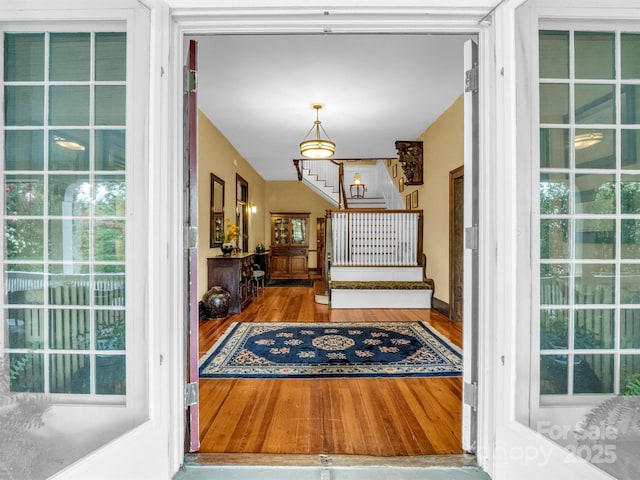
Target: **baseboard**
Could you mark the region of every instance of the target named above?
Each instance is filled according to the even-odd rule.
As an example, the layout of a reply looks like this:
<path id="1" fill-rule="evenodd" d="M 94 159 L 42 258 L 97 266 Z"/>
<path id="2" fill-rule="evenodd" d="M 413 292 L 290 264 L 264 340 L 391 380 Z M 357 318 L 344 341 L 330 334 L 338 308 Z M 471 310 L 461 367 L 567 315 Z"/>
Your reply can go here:
<path id="1" fill-rule="evenodd" d="M 450 317 L 450 306 L 448 303 L 441 300 L 436 297 L 432 297 L 432 309 L 433 309 L 444 315 L 448 318 Z"/>

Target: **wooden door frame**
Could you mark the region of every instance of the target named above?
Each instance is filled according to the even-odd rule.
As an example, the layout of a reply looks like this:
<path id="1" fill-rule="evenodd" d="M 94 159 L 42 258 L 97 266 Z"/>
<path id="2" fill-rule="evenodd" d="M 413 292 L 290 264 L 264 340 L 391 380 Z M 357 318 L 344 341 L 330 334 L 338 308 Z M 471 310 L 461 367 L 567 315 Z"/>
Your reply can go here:
<path id="1" fill-rule="evenodd" d="M 456 207 L 464 212 L 464 202 L 456 204 L 455 197 L 455 181 L 464 177 L 464 165 L 459 166 L 449 172 L 449 308 L 449 319 L 453 321 L 455 305 L 455 296 L 454 271 L 456 260 L 456 253 L 453 248 L 454 244 L 455 230 L 455 217 Z M 461 263 L 463 260 L 463 252 L 461 252 L 458 259 Z M 462 318 L 454 320 L 456 321 L 462 321 Z M 463 191 L 463 200 L 464 198 L 464 189 Z"/>

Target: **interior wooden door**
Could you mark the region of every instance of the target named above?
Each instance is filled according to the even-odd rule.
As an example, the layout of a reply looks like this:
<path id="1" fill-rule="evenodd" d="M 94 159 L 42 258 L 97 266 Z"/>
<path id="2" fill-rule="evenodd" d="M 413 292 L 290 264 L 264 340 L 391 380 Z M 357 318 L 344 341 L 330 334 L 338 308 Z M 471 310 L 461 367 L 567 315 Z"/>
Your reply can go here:
<path id="1" fill-rule="evenodd" d="M 325 238 L 325 218 L 321 217 L 316 219 L 316 236 L 317 240 L 316 243 L 316 271 L 318 276 L 322 277 L 323 275 L 324 260 Z"/>
<path id="2" fill-rule="evenodd" d="M 449 174 L 449 236 L 450 250 L 449 257 L 450 284 L 449 286 L 450 320 L 458 322 L 463 320 L 463 286 L 464 282 L 463 271 L 464 243 L 464 165 L 453 170 Z"/>

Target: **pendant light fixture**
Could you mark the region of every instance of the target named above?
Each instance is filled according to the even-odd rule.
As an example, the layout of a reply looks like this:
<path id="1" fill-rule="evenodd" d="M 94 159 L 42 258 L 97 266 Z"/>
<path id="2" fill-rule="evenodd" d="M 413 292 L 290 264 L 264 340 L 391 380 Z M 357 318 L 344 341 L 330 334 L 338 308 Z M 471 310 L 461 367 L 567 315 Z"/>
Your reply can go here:
<path id="1" fill-rule="evenodd" d="M 305 138 L 309 137 L 311 133 L 315 130 L 315 138 L 305 140 L 300 143 L 300 152 L 302 156 L 314 159 L 321 159 L 331 157 L 335 152 L 335 143 L 330 140 L 319 119 L 319 110 L 323 108 L 323 105 L 319 104 L 315 104 L 312 106 L 316 111 L 316 120 L 314 124 L 307 134 Z M 320 131 L 321 129 L 327 139 L 322 139 L 320 135 Z"/>

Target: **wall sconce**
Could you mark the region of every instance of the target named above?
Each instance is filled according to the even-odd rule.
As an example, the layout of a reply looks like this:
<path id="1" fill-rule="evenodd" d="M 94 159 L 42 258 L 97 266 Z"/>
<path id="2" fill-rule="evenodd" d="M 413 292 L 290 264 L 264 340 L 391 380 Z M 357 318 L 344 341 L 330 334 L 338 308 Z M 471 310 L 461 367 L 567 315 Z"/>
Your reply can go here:
<path id="1" fill-rule="evenodd" d="M 250 203 L 249 206 L 249 211 L 252 215 L 253 214 L 257 213 L 257 208 L 256 204 L 252 203 Z"/>

